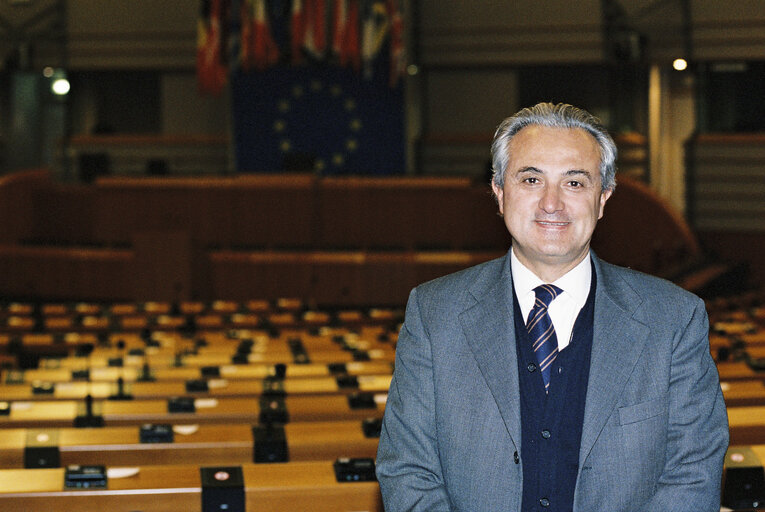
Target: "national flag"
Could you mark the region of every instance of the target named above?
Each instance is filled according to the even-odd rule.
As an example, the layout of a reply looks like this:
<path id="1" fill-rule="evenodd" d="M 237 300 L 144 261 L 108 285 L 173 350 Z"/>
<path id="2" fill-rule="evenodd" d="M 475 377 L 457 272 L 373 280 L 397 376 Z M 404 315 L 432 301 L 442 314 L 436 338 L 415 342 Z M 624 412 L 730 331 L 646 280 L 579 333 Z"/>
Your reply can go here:
<path id="1" fill-rule="evenodd" d="M 363 27 L 361 49 L 361 54 L 364 65 L 364 76 L 369 80 L 372 76 L 372 71 L 375 60 L 379 54 L 382 47 L 385 42 L 389 29 L 389 25 L 387 9 L 385 2 L 381 0 L 364 0 Z"/>
<path id="2" fill-rule="evenodd" d="M 357 71 L 361 68 L 361 64 L 360 27 L 359 0 L 350 0 L 348 12 L 348 20 L 346 24 L 346 31 L 341 62 L 343 64 L 350 63 L 353 68 Z"/>
<path id="3" fill-rule="evenodd" d="M 390 72 L 389 79 L 391 87 L 395 87 L 405 72 L 406 63 L 404 37 L 403 17 L 397 0 L 387 0 L 388 13 L 391 25 L 390 32 Z"/>
<path id="4" fill-rule="evenodd" d="M 292 0 L 291 31 L 291 53 L 293 65 L 299 63 L 302 59 L 302 50 L 305 40 L 305 13 L 303 9 L 303 0 Z"/>
<path id="5" fill-rule="evenodd" d="M 357 72 L 360 68 L 359 19 L 359 0 L 335 0 L 334 20 L 333 29 L 333 51 L 337 57 L 341 66 L 352 66 Z"/>
<path id="6" fill-rule="evenodd" d="M 303 5 L 304 9 L 305 36 L 303 46 L 307 53 L 318 59 L 323 58 L 326 50 L 327 42 L 327 32 L 326 7 L 325 0 L 305 0 Z"/>
<path id="7" fill-rule="evenodd" d="M 348 0 L 335 0 L 334 5 L 333 19 L 332 50 L 336 55 L 340 56 L 342 52 L 342 48 L 347 28 Z"/>
<path id="8" fill-rule="evenodd" d="M 272 36 L 266 11 L 266 0 L 245 0 L 242 5 L 242 62 L 245 69 L 254 68 L 261 71 L 277 63 L 279 59 L 279 49 Z"/>
<path id="9" fill-rule="evenodd" d="M 197 48 L 196 63 L 198 86 L 201 93 L 220 94 L 225 86 L 227 79 L 227 73 L 224 38 L 227 37 L 223 25 L 228 6 L 227 0 L 202 0 L 200 17 L 198 21 L 197 32 Z"/>

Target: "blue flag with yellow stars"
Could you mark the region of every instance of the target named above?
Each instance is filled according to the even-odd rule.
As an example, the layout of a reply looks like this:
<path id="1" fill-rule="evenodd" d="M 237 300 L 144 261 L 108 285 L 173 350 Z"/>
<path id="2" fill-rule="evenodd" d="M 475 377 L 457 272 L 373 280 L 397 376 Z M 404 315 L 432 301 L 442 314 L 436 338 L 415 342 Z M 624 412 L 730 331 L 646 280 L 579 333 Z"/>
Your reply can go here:
<path id="1" fill-rule="evenodd" d="M 281 64 L 261 72 L 249 73 L 238 71 L 233 74 L 231 84 L 237 167 L 240 172 L 311 172 L 324 175 L 356 174 L 377 175 L 404 173 L 404 130 L 402 85 L 390 88 L 386 66 L 378 66 L 371 78 L 339 66 L 323 64 L 310 64 L 299 66 Z"/>

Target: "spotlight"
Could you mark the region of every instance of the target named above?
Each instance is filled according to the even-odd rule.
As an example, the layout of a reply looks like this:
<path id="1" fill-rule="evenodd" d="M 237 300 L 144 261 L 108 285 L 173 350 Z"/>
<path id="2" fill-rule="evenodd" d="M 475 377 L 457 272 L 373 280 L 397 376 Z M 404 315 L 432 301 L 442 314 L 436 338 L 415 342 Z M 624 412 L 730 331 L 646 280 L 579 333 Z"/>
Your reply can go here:
<path id="1" fill-rule="evenodd" d="M 682 58 L 678 58 L 673 61 L 673 68 L 678 71 L 683 71 L 687 69 L 688 65 L 687 61 Z"/>
<path id="2" fill-rule="evenodd" d="M 58 78 L 53 81 L 51 85 L 51 89 L 53 93 L 59 96 L 63 96 L 67 94 L 70 90 L 70 85 L 69 81 L 65 78 Z"/>

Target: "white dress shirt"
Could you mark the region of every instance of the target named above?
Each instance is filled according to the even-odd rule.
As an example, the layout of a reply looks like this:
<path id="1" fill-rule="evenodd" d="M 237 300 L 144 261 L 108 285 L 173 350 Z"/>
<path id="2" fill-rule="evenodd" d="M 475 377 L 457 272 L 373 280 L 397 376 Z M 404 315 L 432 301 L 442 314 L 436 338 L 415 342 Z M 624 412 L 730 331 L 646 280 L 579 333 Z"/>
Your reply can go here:
<path id="1" fill-rule="evenodd" d="M 591 259 L 589 253 L 578 265 L 554 282 L 550 283 L 563 290 L 551 303 L 547 309 L 556 333 L 559 352 L 567 347 L 570 342 L 575 321 L 589 294 L 592 276 Z M 535 295 L 534 288 L 543 284 L 547 284 L 521 263 L 511 248 L 511 266 L 514 290 L 519 302 L 524 324 L 535 302 Z"/>

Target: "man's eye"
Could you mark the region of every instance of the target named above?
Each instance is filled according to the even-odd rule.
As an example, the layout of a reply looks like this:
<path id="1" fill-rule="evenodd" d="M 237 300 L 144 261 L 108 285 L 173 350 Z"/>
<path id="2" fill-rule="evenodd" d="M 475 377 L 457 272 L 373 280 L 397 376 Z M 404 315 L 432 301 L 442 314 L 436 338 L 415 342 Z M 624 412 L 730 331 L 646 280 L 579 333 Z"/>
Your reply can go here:
<path id="1" fill-rule="evenodd" d="M 538 178 L 534 177 L 528 177 L 523 180 L 523 181 L 530 184 L 534 184 L 538 183 Z"/>
<path id="2" fill-rule="evenodd" d="M 582 183 L 578 181 L 574 180 L 573 180 L 569 182 L 569 185 L 574 188 L 577 188 L 582 186 Z"/>

